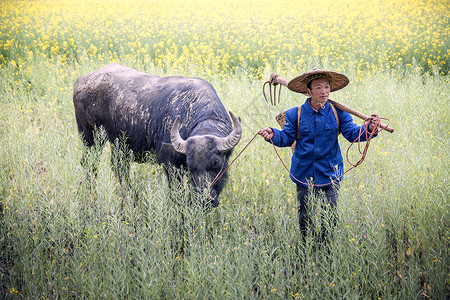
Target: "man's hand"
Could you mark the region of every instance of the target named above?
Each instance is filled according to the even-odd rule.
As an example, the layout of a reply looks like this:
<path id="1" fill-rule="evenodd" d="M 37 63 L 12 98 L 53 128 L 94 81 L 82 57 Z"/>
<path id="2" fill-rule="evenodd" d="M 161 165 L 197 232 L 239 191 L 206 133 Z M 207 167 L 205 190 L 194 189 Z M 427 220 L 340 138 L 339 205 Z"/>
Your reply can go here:
<path id="1" fill-rule="evenodd" d="M 257 133 L 267 140 L 269 140 L 273 138 L 274 134 L 273 130 L 271 129 L 273 128 L 266 128 L 261 130 Z"/>
<path id="2" fill-rule="evenodd" d="M 288 81 L 285 79 L 278 76 L 278 75 L 274 73 L 272 74 L 271 75 L 269 81 L 272 85 L 277 85 L 279 84 L 287 87 L 288 85 Z"/>
<path id="3" fill-rule="evenodd" d="M 278 79 L 278 75 L 274 73 L 273 72 L 270 76 L 269 82 L 273 85 L 277 85 L 278 84 L 277 77 Z"/>
<path id="4" fill-rule="evenodd" d="M 371 120 L 368 126 L 368 131 L 371 132 L 376 128 L 378 127 L 380 123 L 380 119 L 378 115 L 379 114 L 372 113 L 370 118 Z"/>

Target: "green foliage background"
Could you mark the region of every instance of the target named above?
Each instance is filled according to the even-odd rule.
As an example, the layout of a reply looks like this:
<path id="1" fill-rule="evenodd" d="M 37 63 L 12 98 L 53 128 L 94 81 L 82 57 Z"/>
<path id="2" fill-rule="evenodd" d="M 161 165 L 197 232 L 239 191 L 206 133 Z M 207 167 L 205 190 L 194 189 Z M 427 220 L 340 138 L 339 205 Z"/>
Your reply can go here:
<path id="1" fill-rule="evenodd" d="M 2 298 L 267 298 L 341 298 L 400 299 L 425 298 L 442 299 L 449 296 L 449 142 L 448 103 L 450 88 L 448 64 L 449 10 L 446 1 L 360 1 L 358 5 L 348 1 L 284 2 L 227 1 L 213 5 L 203 1 L 174 1 L 165 2 L 113 1 L 92 3 L 88 1 L 5 1 L 1 1 L 0 138 L 0 294 Z M 309 236 L 306 244 L 300 243 L 297 224 L 295 188 L 270 145 L 257 137 L 229 170 L 230 181 L 221 195 L 221 207 L 207 212 L 186 204 L 189 191 L 187 178 L 178 189 L 177 201 L 169 201 L 169 191 L 161 167 L 153 164 L 133 164 L 131 174 L 138 202 L 116 182 L 109 165 L 109 149 L 105 148 L 100 165 L 99 177 L 93 191 L 86 187 L 80 163 L 82 144 L 77 133 L 72 101 L 72 87 L 77 78 L 105 64 L 116 62 L 160 76 L 180 75 L 201 77 L 211 82 L 226 107 L 242 118 L 243 136 L 234 153 L 233 159 L 262 127 L 277 125 L 273 117 L 281 111 L 304 102 L 302 97 L 283 88 L 281 105 L 273 108 L 262 99 L 262 85 L 272 71 L 287 79 L 315 67 L 335 69 L 348 75 L 351 83 L 343 90 L 332 94 L 333 99 L 366 113 L 376 112 L 391 120 L 395 134 L 383 132 L 372 143 L 364 164 L 348 174 L 342 184 L 339 202 L 340 221 L 333 241 L 319 248 Z M 290 162 L 290 149 L 279 149 L 284 162 Z M 355 161 L 359 154 L 352 149 L 350 159 Z M 341 140 L 343 154 L 349 143 Z"/>

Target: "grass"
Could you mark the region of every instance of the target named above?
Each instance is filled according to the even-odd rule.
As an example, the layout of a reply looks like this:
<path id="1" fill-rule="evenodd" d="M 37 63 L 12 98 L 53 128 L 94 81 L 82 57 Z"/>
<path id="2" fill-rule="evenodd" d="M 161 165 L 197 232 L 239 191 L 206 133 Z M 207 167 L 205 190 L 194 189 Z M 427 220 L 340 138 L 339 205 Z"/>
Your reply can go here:
<path id="1" fill-rule="evenodd" d="M 230 181 L 221 196 L 221 207 L 205 213 L 194 206 L 187 205 L 187 179 L 181 187 L 175 202 L 169 200 L 169 192 L 162 168 L 157 165 L 132 165 L 131 178 L 139 197 L 137 202 L 118 185 L 109 165 L 109 148 L 105 148 L 100 164 L 97 185 L 91 190 L 83 184 L 84 172 L 80 165 L 82 145 L 77 132 L 71 100 L 71 87 L 74 80 L 96 65 L 66 66 L 38 61 L 30 64 L 34 71 L 30 80 L 36 88 L 14 87 L 12 70 L 2 70 L 2 85 L 11 87 L 2 90 L 3 108 L 1 114 L 1 228 L 1 291 L 3 295 L 30 298 L 44 297 L 115 298 L 352 298 L 441 298 L 448 294 L 448 247 L 449 243 L 448 210 L 448 109 L 442 102 L 449 91 L 448 78 L 439 75 L 423 76 L 406 69 L 399 80 L 396 73 L 389 75 L 382 73 L 361 78 L 344 90 L 333 95 L 335 99 L 366 112 L 376 111 L 391 119 L 395 134 L 382 133 L 372 144 L 364 164 L 347 175 L 342 185 L 339 203 L 340 220 L 333 242 L 319 249 L 310 237 L 305 245 L 300 243 L 296 213 L 295 188 L 269 144 L 257 137 L 230 169 Z M 226 107 L 242 118 L 243 138 L 235 150 L 234 158 L 259 128 L 267 125 L 276 126 L 274 118 L 281 108 L 268 106 L 261 97 L 261 81 L 235 77 L 224 83 L 219 79 L 212 82 Z M 299 104 L 298 96 L 283 90 L 283 108 Z M 280 149 L 284 161 L 289 162 L 290 149 Z M 343 151 L 348 147 L 347 141 L 341 141 Z"/>
<path id="2" fill-rule="evenodd" d="M 160 298 L 191 299 L 201 298 L 300 299 L 445 299 L 450 293 L 449 244 L 449 146 L 448 97 L 450 89 L 446 48 L 448 27 L 443 20 L 448 11 L 437 2 L 429 6 L 421 2 L 390 6 L 390 2 L 377 2 L 376 7 L 387 5 L 391 14 L 368 16 L 359 6 L 339 12 L 347 19 L 337 17 L 319 40 L 334 41 L 333 24 L 340 24 L 354 35 L 356 41 L 342 40 L 304 53 L 293 46 L 304 36 L 279 31 L 281 24 L 300 22 L 294 15 L 298 7 L 287 12 L 286 20 L 271 14 L 268 28 L 264 13 L 268 3 L 259 8 L 235 11 L 245 12 L 232 22 L 229 13 L 195 10 L 193 19 L 185 6 L 177 7 L 170 19 L 143 18 L 145 11 L 131 18 L 142 6 L 118 7 L 123 12 L 115 23 L 116 8 L 87 9 L 89 1 L 75 8 L 37 1 L 31 5 L 17 0 L 17 7 L 7 2 L 2 3 L 2 61 L 0 72 L 0 223 L 0 298 L 30 298 L 147 299 Z M 274 117 L 281 111 L 303 103 L 305 97 L 282 89 L 280 106 L 272 107 L 262 99 L 262 83 L 274 71 L 287 80 L 314 66 L 336 69 L 350 76 L 350 86 L 331 95 L 332 99 L 370 115 L 373 111 L 390 119 L 395 133 L 382 132 L 372 143 L 364 163 L 346 175 L 341 187 L 338 206 L 339 222 L 332 241 L 319 247 L 310 235 L 304 244 L 300 242 L 296 211 L 295 187 L 269 144 L 257 137 L 229 169 L 229 182 L 220 197 L 221 204 L 218 208 L 205 212 L 189 202 L 188 177 L 171 191 L 168 187 L 163 169 L 155 164 L 131 164 L 132 192 L 122 188 L 110 167 L 110 148 L 104 148 L 96 184 L 90 188 L 80 163 L 83 147 L 77 132 L 72 100 L 73 84 L 77 78 L 109 62 L 116 62 L 160 76 L 185 75 L 205 78 L 212 83 L 227 109 L 241 117 L 244 135 L 231 156 L 235 158 L 260 128 L 277 125 Z M 412 6 L 419 8 L 387 29 L 386 22 Z M 79 7 L 97 14 L 83 14 L 84 27 L 75 21 Z M 291 155 L 289 147 L 278 150 L 288 165 Z M 277 39 L 262 47 L 265 31 Z M 303 41 L 314 44 L 309 26 Z M 272 54 L 282 43 L 285 49 L 274 58 Z M 409 30 L 418 35 L 417 44 L 410 39 Z M 376 28 L 386 33 L 383 38 L 369 28 Z M 156 12 L 169 14 L 168 6 L 163 6 Z M 359 157 L 355 148 L 349 158 L 354 161 Z M 425 27 L 424 15 L 435 26 Z M 340 140 L 344 155 L 349 144 Z M 192 25 L 197 31 L 197 38 L 187 28 Z M 328 1 L 318 1 L 319 7 L 327 7 Z M 222 30 L 223 38 L 217 36 L 218 27 Z M 105 34 L 104 27 L 115 34 Z M 329 57 L 318 57 L 324 51 Z M 147 26 L 148 31 L 135 30 Z"/>

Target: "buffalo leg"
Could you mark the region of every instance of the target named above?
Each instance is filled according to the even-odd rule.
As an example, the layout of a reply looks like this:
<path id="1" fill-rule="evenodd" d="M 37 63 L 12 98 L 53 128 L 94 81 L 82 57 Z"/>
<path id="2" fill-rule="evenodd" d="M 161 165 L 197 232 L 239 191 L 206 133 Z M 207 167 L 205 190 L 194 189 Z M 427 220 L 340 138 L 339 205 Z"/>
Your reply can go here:
<path id="1" fill-rule="evenodd" d="M 168 222 L 169 222 L 168 226 L 171 237 L 172 235 L 171 244 L 171 250 L 178 255 L 184 255 L 188 253 L 188 245 L 186 242 L 188 239 L 187 230 L 186 213 L 189 206 L 189 192 L 186 188 L 187 179 L 186 177 L 186 171 L 182 168 L 177 168 L 172 165 L 167 164 L 164 167 L 168 181 L 169 191 L 169 201 L 168 214 L 172 215 Z"/>
<path id="2" fill-rule="evenodd" d="M 136 201 L 138 197 L 137 194 L 133 189 L 131 182 L 130 173 L 131 163 L 134 159 L 133 152 L 131 151 L 126 143 L 126 137 L 122 137 L 120 138 L 116 138 L 111 145 L 111 165 L 113 172 L 115 176 L 118 180 L 122 189 L 122 200 L 131 192 L 132 196 Z"/>
<path id="3" fill-rule="evenodd" d="M 83 137 L 84 146 L 83 147 L 83 153 L 81 159 L 81 166 L 85 169 L 88 182 L 93 183 L 97 177 L 98 169 L 99 164 L 102 153 L 103 148 L 106 142 L 105 134 L 103 130 L 95 129 L 85 133 Z"/>

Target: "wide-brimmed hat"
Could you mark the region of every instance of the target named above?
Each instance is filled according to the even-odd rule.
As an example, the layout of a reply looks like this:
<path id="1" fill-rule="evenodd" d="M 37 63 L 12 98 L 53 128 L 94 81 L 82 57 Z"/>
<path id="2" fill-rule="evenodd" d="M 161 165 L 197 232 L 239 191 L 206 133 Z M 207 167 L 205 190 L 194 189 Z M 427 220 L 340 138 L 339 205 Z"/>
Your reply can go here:
<path id="1" fill-rule="evenodd" d="M 337 72 L 325 70 L 321 70 L 314 67 L 313 71 L 307 72 L 303 74 L 292 79 L 288 84 L 289 89 L 295 92 L 306 94 L 307 92 L 307 84 L 313 80 L 319 78 L 327 78 L 330 82 L 330 91 L 333 92 L 341 89 L 348 85 L 349 81 L 348 77 L 345 75 Z"/>

